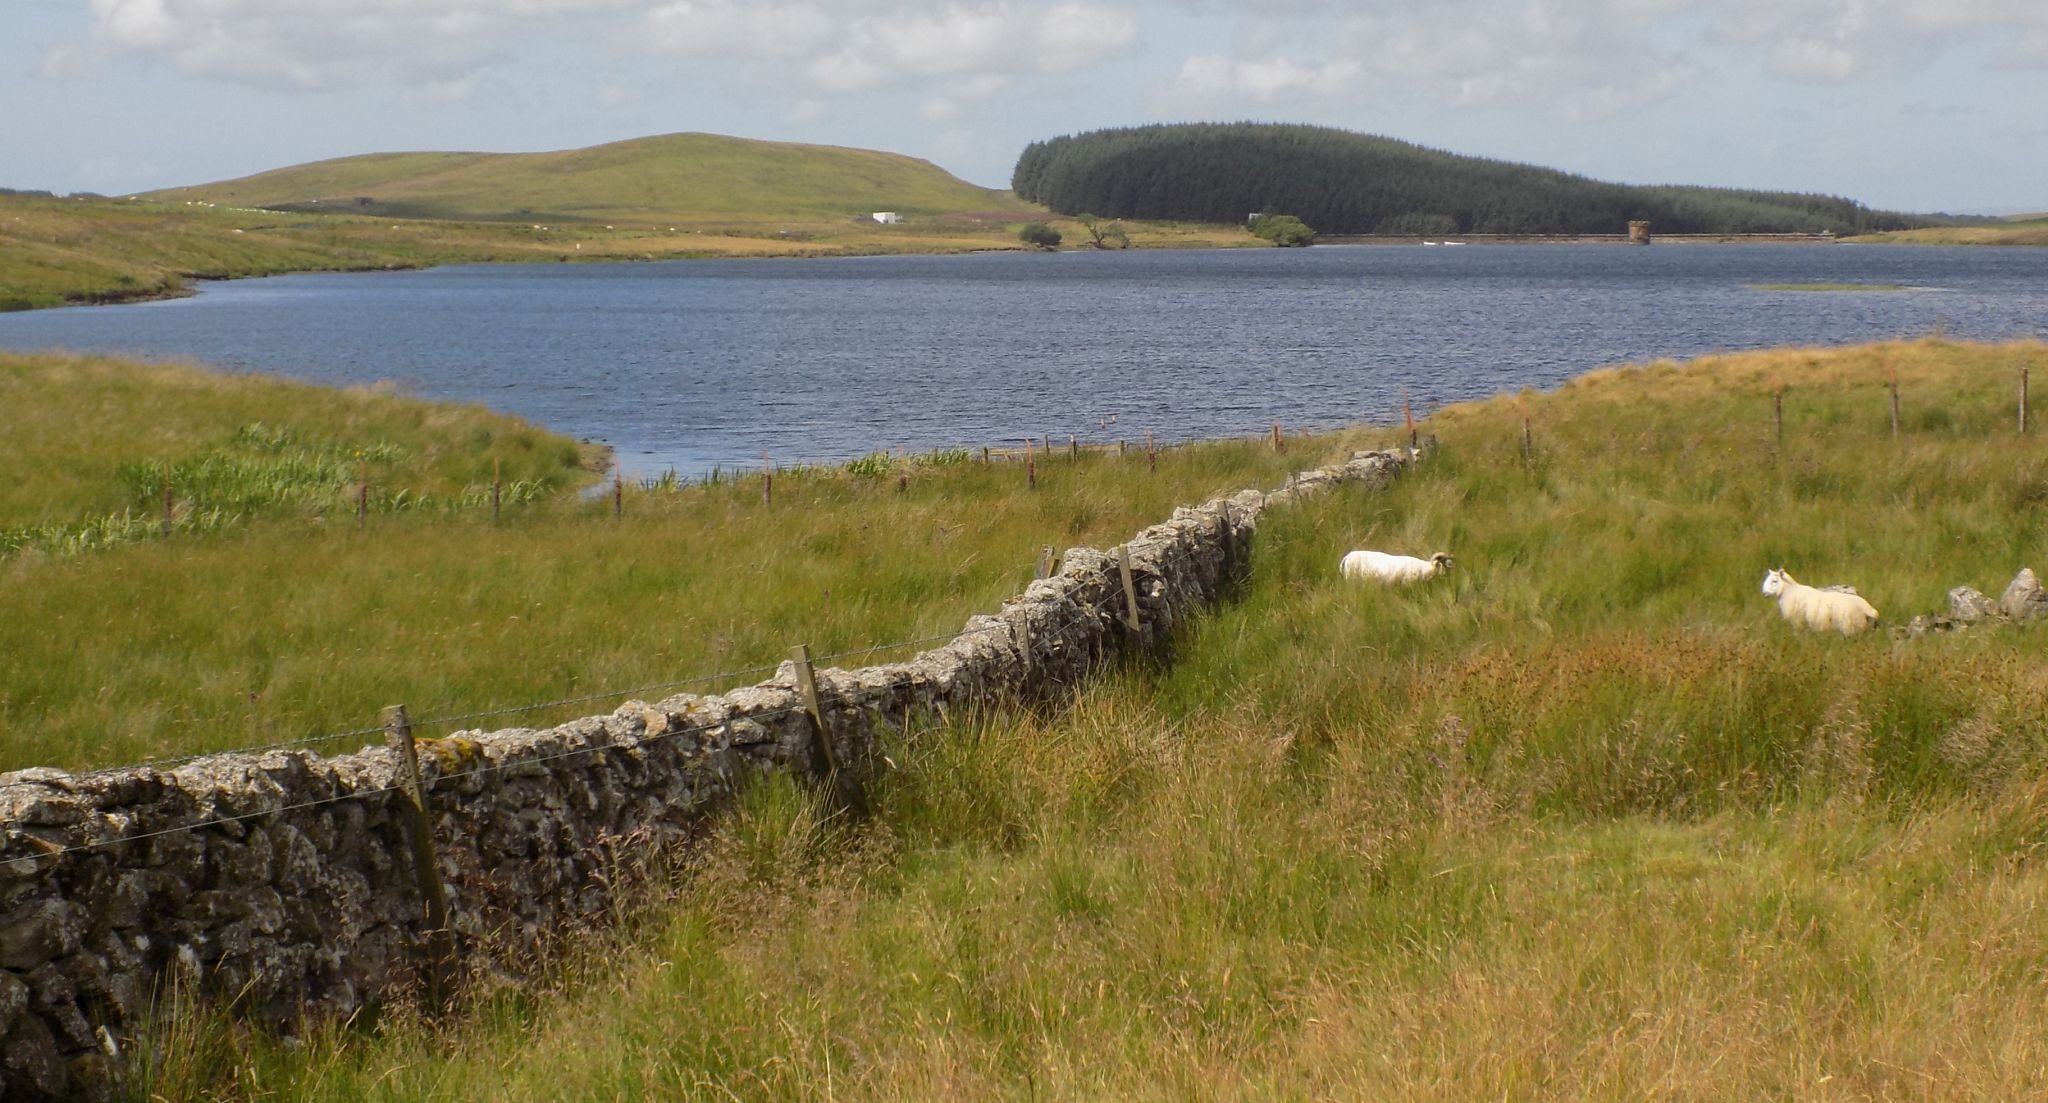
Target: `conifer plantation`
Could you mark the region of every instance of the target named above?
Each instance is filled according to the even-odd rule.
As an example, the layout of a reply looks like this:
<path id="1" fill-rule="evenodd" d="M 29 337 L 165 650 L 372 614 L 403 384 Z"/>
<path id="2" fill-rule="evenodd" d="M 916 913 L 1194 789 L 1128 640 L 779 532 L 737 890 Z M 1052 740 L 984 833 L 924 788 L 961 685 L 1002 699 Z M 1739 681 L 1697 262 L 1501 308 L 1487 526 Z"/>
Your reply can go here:
<path id="1" fill-rule="evenodd" d="M 1064 214 L 1092 213 L 1104 217 L 1240 223 L 1252 212 L 1273 211 L 1295 215 L 1322 234 L 1609 234 L 1625 232 L 1629 220 L 1650 220 L 1659 233 L 1868 233 L 1932 225 L 1938 219 L 1870 209 L 1851 200 L 1831 196 L 1686 186 L 1634 186 L 1604 182 L 1540 167 L 1457 155 L 1380 137 L 1315 126 L 1236 123 L 1160 125 L 1096 131 L 1033 143 L 1021 155 L 1011 180 L 1015 194 Z"/>

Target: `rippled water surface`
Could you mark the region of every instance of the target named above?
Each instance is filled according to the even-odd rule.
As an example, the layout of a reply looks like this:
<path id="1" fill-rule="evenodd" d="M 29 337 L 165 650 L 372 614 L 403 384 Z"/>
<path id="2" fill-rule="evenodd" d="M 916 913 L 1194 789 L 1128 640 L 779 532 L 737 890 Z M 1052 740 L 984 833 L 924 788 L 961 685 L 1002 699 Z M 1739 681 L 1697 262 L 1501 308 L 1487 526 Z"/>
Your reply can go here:
<path id="1" fill-rule="evenodd" d="M 1837 344 L 1941 330 L 1958 337 L 2001 338 L 2048 330 L 2048 250 L 1833 246 L 1472 246 L 1449 248 L 1366 246 L 1305 249 L 452 267 L 419 272 L 308 275 L 214 284 L 187 300 L 0 315 L 0 347 L 77 349 L 204 361 L 340 384 L 393 379 L 423 396 L 483 402 L 573 435 L 612 442 L 629 473 L 701 472 L 716 464 L 841 459 L 902 444 L 911 450 L 1017 442 L 1026 435 L 1187 438 L 1396 418 L 1404 387 L 1424 405 L 1555 383 L 1599 364 L 1781 344 Z M 1812 281 L 1905 285 L 1905 291 L 1855 293 L 1762 291 L 1752 285 Z"/>

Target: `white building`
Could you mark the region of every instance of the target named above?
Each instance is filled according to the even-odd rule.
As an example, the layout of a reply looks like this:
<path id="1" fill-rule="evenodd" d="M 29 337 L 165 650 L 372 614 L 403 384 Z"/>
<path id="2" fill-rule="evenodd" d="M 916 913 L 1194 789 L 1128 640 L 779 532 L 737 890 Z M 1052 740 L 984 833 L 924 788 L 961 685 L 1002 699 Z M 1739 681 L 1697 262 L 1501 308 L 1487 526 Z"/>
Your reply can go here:
<path id="1" fill-rule="evenodd" d="M 901 223 L 902 219 L 899 213 L 891 211 L 880 211 L 872 213 L 872 218 L 876 223 L 888 225 Z"/>

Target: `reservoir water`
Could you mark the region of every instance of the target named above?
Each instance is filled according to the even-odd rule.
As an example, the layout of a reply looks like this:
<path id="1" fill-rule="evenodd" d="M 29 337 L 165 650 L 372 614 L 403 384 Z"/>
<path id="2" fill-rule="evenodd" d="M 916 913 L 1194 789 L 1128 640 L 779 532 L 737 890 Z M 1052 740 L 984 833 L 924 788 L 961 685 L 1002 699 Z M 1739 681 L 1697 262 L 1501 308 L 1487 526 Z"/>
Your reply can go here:
<path id="1" fill-rule="evenodd" d="M 466 266 L 398 273 L 320 274 L 209 284 L 190 299 L 0 315 L 0 348 L 79 350 L 197 361 L 342 385 L 389 380 L 425 397 L 478 402 L 614 446 L 628 474 L 701 473 L 717 465 L 841 460 L 880 449 L 1020 444 L 1024 436 L 1179 439 L 1396 419 L 1404 389 L 1421 407 L 1560 381 L 1603 364 L 1785 344 L 1829 345 L 1933 333 L 1984 340 L 2035 335 L 2048 328 L 2048 249 L 1845 246 L 1475 246 L 1430 248 L 1388 246 L 609 264 Z M 1771 291 L 1756 284 L 1847 282 L 1903 286 L 1884 292 Z"/>

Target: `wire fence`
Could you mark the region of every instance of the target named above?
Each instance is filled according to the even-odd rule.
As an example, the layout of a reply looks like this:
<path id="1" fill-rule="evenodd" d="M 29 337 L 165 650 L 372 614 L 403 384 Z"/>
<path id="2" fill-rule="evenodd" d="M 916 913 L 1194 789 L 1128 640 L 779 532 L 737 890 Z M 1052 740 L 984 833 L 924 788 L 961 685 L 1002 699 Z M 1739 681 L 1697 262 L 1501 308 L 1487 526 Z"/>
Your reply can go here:
<path id="1" fill-rule="evenodd" d="M 404 784 L 392 784 L 340 793 L 321 798 L 43 850 L 41 856 L 52 857 L 97 850 L 159 838 L 404 792 Z M 805 712 L 808 707 L 802 702 L 778 708 L 670 730 L 629 743 L 593 743 L 536 757 L 528 757 L 464 771 L 463 777 L 478 778 L 562 761 L 574 757 L 640 747 L 714 730 L 737 721 L 762 723 Z M 421 723 L 450 723 L 594 701 L 780 669 L 766 666 L 704 675 L 625 690 L 451 716 Z M 1018 635 L 1018 626 L 1006 621 L 957 632 L 839 652 L 820 659 L 838 659 L 937 642 L 953 642 L 984 634 Z M 1049 629 L 1055 637 L 1088 620 L 1100 621 L 1119 596 L 1113 593 L 1083 604 Z M 385 733 L 385 727 L 366 728 L 255 748 L 263 752 L 307 746 L 323 741 Z M 233 751 L 223 751 L 152 762 L 119 769 L 157 768 Z M 908 679 L 896 679 L 888 686 L 908 685 Z"/>
<path id="2" fill-rule="evenodd" d="M 602 690 L 580 695 L 416 719 L 411 722 L 417 728 L 453 726 L 479 720 L 518 715 L 608 700 L 623 700 L 641 694 L 776 673 L 780 664 L 766 664 L 694 675 L 621 689 Z M 386 730 L 382 724 L 315 734 L 295 739 L 233 746 L 80 771 L 74 776 L 95 777 L 137 769 L 168 769 L 216 756 L 311 749 L 366 737 L 382 736 Z M 1009 631 L 1005 625 L 994 625 L 837 651 L 813 657 L 815 662 L 824 663 L 906 648 L 947 643 L 989 631 Z"/>

